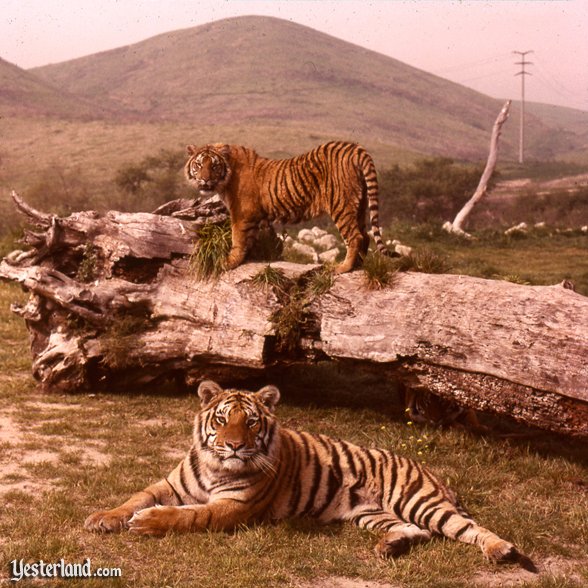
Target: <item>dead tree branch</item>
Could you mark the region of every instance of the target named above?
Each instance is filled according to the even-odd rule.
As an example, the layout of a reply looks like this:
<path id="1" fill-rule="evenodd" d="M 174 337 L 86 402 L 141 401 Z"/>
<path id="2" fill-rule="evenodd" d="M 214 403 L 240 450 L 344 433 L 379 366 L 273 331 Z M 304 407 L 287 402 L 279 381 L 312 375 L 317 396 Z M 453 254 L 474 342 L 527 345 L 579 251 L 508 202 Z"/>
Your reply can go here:
<path id="1" fill-rule="evenodd" d="M 504 105 L 497 118 L 494 124 L 491 137 L 489 153 L 486 165 L 476 190 L 470 199 L 457 214 L 453 222 L 448 221 L 442 226 L 446 231 L 463 236 L 467 238 L 472 236 L 463 230 L 464 223 L 476 204 L 484 197 L 487 192 L 489 182 L 494 172 L 496 165 L 498 153 L 498 143 L 502 127 L 508 118 L 511 102 L 509 99 Z"/>

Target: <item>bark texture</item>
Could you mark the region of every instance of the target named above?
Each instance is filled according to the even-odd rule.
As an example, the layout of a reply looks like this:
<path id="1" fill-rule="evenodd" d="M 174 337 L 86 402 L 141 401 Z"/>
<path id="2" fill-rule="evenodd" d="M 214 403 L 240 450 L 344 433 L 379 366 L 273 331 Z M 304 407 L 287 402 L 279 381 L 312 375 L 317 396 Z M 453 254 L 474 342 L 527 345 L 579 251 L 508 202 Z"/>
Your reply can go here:
<path id="1" fill-rule="evenodd" d="M 247 263 L 213 281 L 196 281 L 187 270 L 198 228 L 209 222 L 223 222 L 228 216 L 221 202 L 214 199 L 198 206 L 188 200 L 169 203 L 154 213 L 79 212 L 63 219 L 36 211 L 14 195 L 16 205 L 36 228 L 24 236 L 30 250 L 13 252 L 0 263 L 0 279 L 19 282 L 30 295 L 26 305 L 12 307 L 26 321 L 31 340 L 33 374 L 46 389 L 72 390 L 157 385 L 167 379 L 184 386 L 206 376 L 232 382 L 295 362 L 340 361 L 362 370 L 376 370 L 385 378 L 398 378 L 408 385 L 483 411 L 509 415 L 521 421 L 554 431 L 588 438 L 588 299 L 563 286 L 534 287 L 454 275 L 399 274 L 388 289 L 367 291 L 362 270 L 338 276 L 326 293 L 311 295 L 308 285 L 317 267 L 281 262 L 271 264 L 286 277 L 279 286 L 257 286 L 252 279 L 267 267 L 267 263 Z"/>

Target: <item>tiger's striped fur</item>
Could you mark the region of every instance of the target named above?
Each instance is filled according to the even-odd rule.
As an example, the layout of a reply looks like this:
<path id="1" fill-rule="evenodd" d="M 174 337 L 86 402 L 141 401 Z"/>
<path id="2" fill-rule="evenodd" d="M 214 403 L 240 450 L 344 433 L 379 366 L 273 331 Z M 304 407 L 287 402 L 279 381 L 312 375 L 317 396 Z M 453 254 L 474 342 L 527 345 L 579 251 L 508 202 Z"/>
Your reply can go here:
<path id="1" fill-rule="evenodd" d="M 273 413 L 280 394 L 277 388 L 268 386 L 255 393 L 223 389 L 209 381 L 201 384 L 198 390 L 203 405 L 195 419 L 193 444 L 187 455 L 167 477 L 132 496 L 126 503 L 112 510 L 94 513 L 84 522 L 87 529 L 97 531 L 116 531 L 127 527 L 134 533 L 159 536 L 171 531 L 229 530 L 254 521 L 279 520 L 296 516 L 310 516 L 325 522 L 349 520 L 362 527 L 383 533 L 375 551 L 383 557 L 396 556 L 406 551 L 414 543 L 428 541 L 435 534 L 478 545 L 489 560 L 502 561 L 525 558 L 514 546 L 478 524 L 460 508 L 453 493 L 423 465 L 383 449 L 367 449 L 339 439 L 281 428 Z"/>
<path id="2" fill-rule="evenodd" d="M 480 433 L 489 432 L 488 428 L 480 424 L 475 410 L 460 405 L 447 399 L 442 398 L 424 390 L 407 387 L 403 389 L 405 412 L 410 420 L 419 423 L 425 423 L 440 427 L 456 425 L 464 426 L 474 432 Z"/>
<path id="3" fill-rule="evenodd" d="M 274 160 L 261 157 L 253 150 L 242 146 L 218 144 L 207 145 L 201 148 L 191 145 L 187 147 L 189 158 L 185 166 L 186 179 L 204 195 L 218 193 L 230 212 L 232 231 L 232 248 L 225 264 L 231 270 L 242 263 L 254 242 L 259 223 L 264 220 L 294 223 L 316 217 L 325 212 L 332 218 L 347 246 L 346 259 L 335 268 L 337 273 L 349 272 L 367 253 L 369 242 L 365 219 L 368 208 L 371 227 L 377 249 L 384 254 L 390 254 L 382 240 L 379 224 L 378 182 L 374 163 L 370 155 L 358 144 L 336 141 L 322 145 L 305 154 L 290 159 Z"/>

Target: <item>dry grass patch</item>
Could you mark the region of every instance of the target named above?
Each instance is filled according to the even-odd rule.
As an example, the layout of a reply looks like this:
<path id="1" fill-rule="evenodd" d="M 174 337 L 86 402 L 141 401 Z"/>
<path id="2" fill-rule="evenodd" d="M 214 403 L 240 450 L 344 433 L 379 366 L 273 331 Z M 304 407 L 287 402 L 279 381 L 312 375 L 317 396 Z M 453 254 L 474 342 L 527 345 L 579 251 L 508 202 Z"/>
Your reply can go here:
<path id="1" fill-rule="evenodd" d="M 472 579 L 473 586 L 483 588 L 505 588 L 526 586 L 531 587 L 545 587 L 552 586 L 553 588 L 578 587 L 584 586 L 584 579 L 576 570 L 583 562 L 557 556 L 549 556 L 536 563 L 539 570 L 538 575 L 522 569 L 512 569 L 477 572 Z M 588 558 L 584 558 L 584 566 L 588 565 Z"/>
<path id="2" fill-rule="evenodd" d="M 37 493 L 52 488 L 60 476 L 61 469 L 66 466 L 81 467 L 90 467 L 109 464 L 110 456 L 96 443 L 76 447 L 75 441 L 58 432 L 56 440 L 53 430 L 58 422 L 69 417 L 68 410 L 75 410 L 76 405 L 37 402 L 23 402 L 21 407 L 0 412 L 0 445 L 3 449 L 0 459 L 0 496 L 15 490 Z M 36 413 L 34 424 L 29 418 L 23 419 L 21 414 L 32 410 Z"/>

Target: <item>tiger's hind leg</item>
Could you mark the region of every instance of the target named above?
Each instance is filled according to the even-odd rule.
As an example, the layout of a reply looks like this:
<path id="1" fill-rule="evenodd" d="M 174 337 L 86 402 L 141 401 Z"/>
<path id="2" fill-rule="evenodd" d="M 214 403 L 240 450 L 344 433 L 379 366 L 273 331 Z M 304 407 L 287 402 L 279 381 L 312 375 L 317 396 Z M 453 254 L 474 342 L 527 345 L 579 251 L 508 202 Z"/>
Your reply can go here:
<path id="1" fill-rule="evenodd" d="M 516 562 L 526 569 L 534 571 L 535 567 L 531 560 L 513 545 L 487 529 L 478 525 L 472 518 L 460 509 L 460 512 L 447 511 L 435 522 L 430 526 L 436 531 L 449 538 L 478 546 L 488 560 L 497 563 Z"/>
<path id="2" fill-rule="evenodd" d="M 407 552 L 412 545 L 425 542 L 430 540 L 432 536 L 430 531 L 424 530 L 415 525 L 408 523 L 398 523 L 387 530 L 376 546 L 375 551 L 379 556 L 385 559 L 397 557 Z"/>
<path id="3" fill-rule="evenodd" d="M 352 520 L 360 527 L 372 530 L 380 530 L 385 532 L 375 547 L 376 554 L 385 559 L 392 557 L 397 557 L 409 551 L 412 545 L 428 541 L 432 538 L 432 533 L 413 524 L 403 522 L 387 511 L 372 508 L 368 508 L 355 514 Z"/>
<path id="4" fill-rule="evenodd" d="M 335 267 L 334 273 L 339 274 L 346 273 L 354 269 L 358 262 L 363 256 L 361 255 L 362 247 L 362 239 L 355 238 L 346 242 L 347 249 L 345 259 Z"/>
<path id="5" fill-rule="evenodd" d="M 346 245 L 346 255 L 344 260 L 335 267 L 335 273 L 339 274 L 348 272 L 355 268 L 363 259 L 367 251 L 369 244 L 369 238 L 363 226 L 363 231 L 355 216 L 350 212 L 344 213 L 333 219 L 338 230 Z"/>

